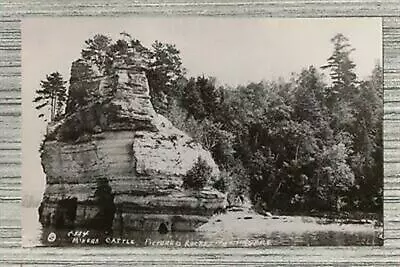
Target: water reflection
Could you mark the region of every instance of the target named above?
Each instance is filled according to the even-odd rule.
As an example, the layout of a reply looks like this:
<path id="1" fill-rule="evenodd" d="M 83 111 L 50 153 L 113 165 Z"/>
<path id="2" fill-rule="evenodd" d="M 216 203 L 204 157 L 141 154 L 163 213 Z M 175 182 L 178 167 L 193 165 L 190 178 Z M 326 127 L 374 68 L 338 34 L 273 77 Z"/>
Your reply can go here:
<path id="1" fill-rule="evenodd" d="M 143 232 L 131 231 L 127 233 L 119 233 L 91 231 L 87 229 L 71 229 L 57 230 L 53 228 L 42 228 L 38 221 L 37 209 L 23 210 L 25 220 L 30 219 L 24 223 L 23 238 L 24 246 L 125 246 L 148 247 L 225 247 L 253 247 L 282 246 L 370 246 L 383 245 L 382 232 L 382 228 L 376 228 L 376 231 L 357 231 L 353 232 L 345 231 L 317 231 L 291 232 L 273 231 L 266 233 L 252 235 L 245 237 L 222 231 L 216 232 L 171 232 L 164 234 L 156 232 Z"/>
<path id="2" fill-rule="evenodd" d="M 378 231 L 373 234 L 360 232 L 355 233 L 331 232 L 315 232 L 293 233 L 274 232 L 267 234 L 254 236 L 250 236 L 246 239 L 233 236 L 227 236 L 222 233 L 218 236 L 213 235 L 211 236 L 206 233 L 190 232 L 185 232 L 161 234 L 157 232 L 139 232 L 135 231 L 120 235 L 116 235 L 112 233 L 106 233 L 94 231 L 89 231 L 85 229 L 63 230 L 56 230 L 47 228 L 42 231 L 40 244 L 47 246 L 123 246 L 150 247 L 264 247 L 277 245 L 280 246 L 364 246 L 383 245 L 383 242 L 379 235 Z"/>

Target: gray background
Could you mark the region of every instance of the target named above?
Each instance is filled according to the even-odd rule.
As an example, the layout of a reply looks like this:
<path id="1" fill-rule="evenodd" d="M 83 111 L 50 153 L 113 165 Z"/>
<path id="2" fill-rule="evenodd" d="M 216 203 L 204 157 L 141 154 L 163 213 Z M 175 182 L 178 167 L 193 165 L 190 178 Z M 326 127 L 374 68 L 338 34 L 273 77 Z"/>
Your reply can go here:
<path id="1" fill-rule="evenodd" d="M 139 265 L 154 264 L 175 266 L 180 265 L 245 265 L 249 264 L 294 265 L 364 265 L 397 265 L 400 258 L 400 171 L 400 102 L 400 18 L 389 16 L 398 16 L 400 9 L 399 1 L 329 1 L 325 0 L 313 1 L 292 0 L 288 1 L 203 1 L 198 1 L 194 4 L 181 0 L 157 1 L 108 1 L 104 0 L 86 1 L 35 1 L 11 0 L 0 3 L 0 119 L 2 127 L 0 134 L 0 265 L 10 264 L 19 265 L 57 264 L 90 265 Z M 21 249 L 20 209 L 21 201 L 21 109 L 21 18 L 36 16 L 87 16 L 99 16 L 174 16 L 199 15 L 203 16 L 282 17 L 383 16 L 383 53 L 385 100 L 384 144 L 385 148 L 385 247 L 273 247 L 261 250 L 251 249 L 176 249 L 116 247 L 86 249 L 74 248 L 63 249 L 57 248 L 47 248 Z"/>

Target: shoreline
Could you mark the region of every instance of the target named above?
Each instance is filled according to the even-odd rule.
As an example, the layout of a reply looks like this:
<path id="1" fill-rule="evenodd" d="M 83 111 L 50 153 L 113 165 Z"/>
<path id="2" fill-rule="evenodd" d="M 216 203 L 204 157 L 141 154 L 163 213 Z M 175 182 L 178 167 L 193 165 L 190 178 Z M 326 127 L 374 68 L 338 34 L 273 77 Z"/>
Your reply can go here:
<path id="1" fill-rule="evenodd" d="M 370 220 L 366 219 L 359 223 L 350 223 L 336 220 L 332 221 L 320 217 L 304 216 L 299 216 L 275 215 L 267 216 L 259 214 L 251 210 L 245 210 L 241 211 L 228 211 L 222 214 L 214 215 L 209 221 L 198 228 L 197 231 L 203 234 L 219 234 L 223 232 L 228 235 L 234 235 L 239 237 L 258 236 L 265 234 L 278 233 L 294 234 L 311 233 L 340 233 L 353 234 L 362 233 L 374 235 L 377 234 L 383 236 L 383 225 L 380 225 L 377 220 Z"/>

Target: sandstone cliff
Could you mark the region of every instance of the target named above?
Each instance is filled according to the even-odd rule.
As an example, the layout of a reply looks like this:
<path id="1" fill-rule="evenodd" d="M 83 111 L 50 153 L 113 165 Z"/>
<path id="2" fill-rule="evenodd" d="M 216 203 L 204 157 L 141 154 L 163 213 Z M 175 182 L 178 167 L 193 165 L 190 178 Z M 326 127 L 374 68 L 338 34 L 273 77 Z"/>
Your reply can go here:
<path id="1" fill-rule="evenodd" d="M 213 168 L 213 175 L 218 175 L 219 171 L 210 154 L 183 132 L 174 127 L 167 119 L 155 112 L 150 100 L 148 84 L 143 65 L 136 62 L 128 65 L 121 60 L 114 63 L 115 74 L 102 76 L 95 73 L 87 62 L 75 62 L 72 67 L 71 89 L 73 94 L 80 94 L 79 90 L 85 90 L 86 95 L 91 97 L 83 107 L 77 108 L 76 103 L 70 102 L 69 113 L 60 123 L 49 126 L 47 138 L 42 147 L 41 157 L 47 185 L 39 211 L 40 221 L 43 225 L 54 225 L 59 227 L 78 226 L 127 230 L 189 231 L 206 222 L 212 214 L 225 208 L 225 195 L 208 186 L 199 191 L 182 189 L 183 177 L 199 156 Z M 82 83 L 79 79 L 80 72 L 75 69 L 83 66 L 92 74 L 93 80 Z M 91 88 L 81 88 L 85 84 Z"/>

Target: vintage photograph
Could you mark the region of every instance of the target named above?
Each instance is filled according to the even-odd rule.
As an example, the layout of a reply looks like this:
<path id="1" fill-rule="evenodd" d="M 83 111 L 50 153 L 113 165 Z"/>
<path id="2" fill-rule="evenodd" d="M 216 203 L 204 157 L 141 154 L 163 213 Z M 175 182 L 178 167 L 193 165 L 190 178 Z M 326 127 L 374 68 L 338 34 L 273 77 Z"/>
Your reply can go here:
<path id="1" fill-rule="evenodd" d="M 26 18 L 21 22 L 22 37 L 22 243 L 24 247 L 47 246 L 115 246 L 197 248 L 292 246 L 383 246 L 383 110 L 382 23 L 380 18 L 297 18 L 189 17 L 124 17 Z"/>

